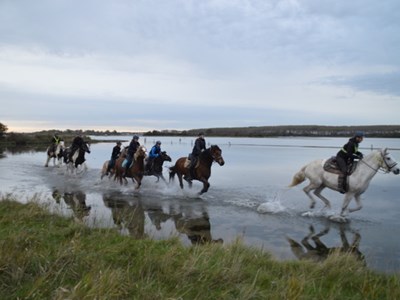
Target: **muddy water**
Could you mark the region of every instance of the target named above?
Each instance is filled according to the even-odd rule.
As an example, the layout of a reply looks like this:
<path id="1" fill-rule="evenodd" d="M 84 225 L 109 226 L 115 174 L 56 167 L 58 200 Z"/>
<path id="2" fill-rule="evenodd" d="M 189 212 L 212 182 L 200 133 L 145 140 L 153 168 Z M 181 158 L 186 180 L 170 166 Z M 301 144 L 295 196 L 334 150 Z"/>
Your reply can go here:
<path id="1" fill-rule="evenodd" d="M 122 186 L 106 178 L 100 181 L 100 170 L 103 162 L 109 158 L 113 143 L 100 143 L 91 145 L 91 154 L 87 155 L 87 170 L 79 174 L 69 174 L 65 167 L 43 167 L 46 159 L 44 152 L 27 152 L 13 153 L 5 151 L 0 159 L 0 191 L 2 195 L 11 193 L 22 202 L 35 198 L 47 203 L 52 211 L 74 217 L 77 221 L 92 227 L 114 228 L 122 234 L 136 238 L 149 237 L 160 240 L 176 235 L 187 245 L 211 241 L 221 243 L 229 243 L 240 237 L 246 244 L 258 247 L 270 252 L 278 259 L 302 259 L 306 257 L 322 261 L 327 255 L 326 249 L 317 246 L 311 237 L 316 236 L 327 248 L 340 247 L 347 248 L 353 244 L 354 254 L 363 259 L 370 268 L 385 272 L 400 272 L 400 245 L 396 233 L 400 223 L 399 175 L 377 173 L 362 199 L 363 209 L 352 214 L 348 223 L 340 224 L 329 221 L 323 214 L 318 212 L 311 217 L 303 217 L 302 213 L 308 210 L 309 201 L 301 190 L 304 185 L 290 189 L 286 188 L 292 177 L 303 165 L 316 158 L 327 158 L 334 154 L 347 139 L 335 138 L 207 138 L 207 142 L 220 145 L 226 164 L 222 167 L 217 164 L 212 165 L 211 186 L 207 194 L 199 196 L 201 185 L 195 181 L 192 189 L 180 190 L 177 180 L 169 184 L 157 182 L 155 177 L 145 177 L 139 191 L 135 191 L 132 183 Z M 185 156 L 192 150 L 193 138 L 161 137 L 140 140 L 149 150 L 156 139 L 162 140 L 162 147 L 172 158 L 172 163 L 165 163 L 164 177 L 168 177 L 168 167 L 180 157 Z M 366 138 L 361 149 L 366 155 L 372 148 L 389 147 L 394 158 L 400 161 L 400 139 L 378 139 Z M 323 194 L 331 200 L 334 211 L 339 211 L 343 196 L 327 189 Z M 126 146 L 130 137 L 120 138 Z M 322 203 L 317 203 L 317 211 L 322 208 Z"/>

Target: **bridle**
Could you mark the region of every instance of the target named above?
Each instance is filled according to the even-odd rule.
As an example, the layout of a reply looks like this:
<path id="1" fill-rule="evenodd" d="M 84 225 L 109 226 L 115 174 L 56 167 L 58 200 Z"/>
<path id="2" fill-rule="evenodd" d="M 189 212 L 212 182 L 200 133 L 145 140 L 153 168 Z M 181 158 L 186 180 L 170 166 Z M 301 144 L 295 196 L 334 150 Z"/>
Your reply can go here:
<path id="1" fill-rule="evenodd" d="M 375 168 L 371 166 L 362 159 L 362 160 L 359 161 L 363 163 L 367 166 L 376 172 L 377 172 L 380 170 L 382 170 L 384 175 L 385 174 L 390 173 L 395 166 L 397 166 L 398 163 L 394 161 L 392 162 L 394 163 L 390 164 L 387 162 L 385 154 L 381 151 L 380 150 L 380 154 L 384 163 L 386 166 L 386 168 L 379 166 L 376 170 Z"/>

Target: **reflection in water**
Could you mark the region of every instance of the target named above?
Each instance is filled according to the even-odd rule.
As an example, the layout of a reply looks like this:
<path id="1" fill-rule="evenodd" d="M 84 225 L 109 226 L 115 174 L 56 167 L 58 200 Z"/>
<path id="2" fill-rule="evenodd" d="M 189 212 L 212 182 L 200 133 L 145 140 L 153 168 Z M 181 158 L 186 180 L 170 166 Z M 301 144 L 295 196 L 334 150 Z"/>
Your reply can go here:
<path id="1" fill-rule="evenodd" d="M 69 208 L 71 208 L 74 214 L 75 218 L 81 221 L 84 219 L 82 218 L 89 216 L 91 207 L 86 205 L 86 194 L 81 191 L 60 193 L 56 188 L 52 193 L 52 197 L 55 199 L 56 203 L 60 204 L 62 198 Z"/>
<path id="2" fill-rule="evenodd" d="M 203 244 L 212 242 L 215 243 L 223 243 L 222 239 L 213 240 L 211 236 L 211 225 L 209 219 L 208 213 L 204 210 L 200 216 L 195 216 L 187 214 L 181 212 L 173 217 L 176 229 L 178 232 L 186 234 L 189 239 L 193 245 L 198 244 Z"/>
<path id="3" fill-rule="evenodd" d="M 120 199 L 118 200 L 113 197 L 103 195 L 103 201 L 105 205 L 111 209 L 114 223 L 118 226 L 122 233 L 126 233 L 135 238 L 138 239 L 145 237 L 145 215 L 143 207 L 140 200 L 136 201 L 132 203 Z"/>
<path id="4" fill-rule="evenodd" d="M 154 226 L 158 232 L 162 228 L 162 224 L 168 221 L 173 222 L 178 233 L 184 234 L 188 237 L 192 244 L 203 244 L 211 242 L 223 243 L 222 239 L 213 240 L 211 234 L 211 226 L 208 214 L 205 207 L 201 206 L 200 211 L 191 206 L 182 206 L 173 202 L 164 201 L 161 206 L 158 201 L 152 202 L 144 202 L 138 199 L 127 198 L 125 194 L 113 193 L 111 194 L 103 194 L 103 201 L 106 207 L 111 208 L 112 216 L 115 226 L 116 224 L 122 233 L 126 233 L 135 238 L 141 238 L 146 237 L 145 228 Z M 146 214 L 151 222 L 145 224 Z"/>
<path id="5" fill-rule="evenodd" d="M 363 254 L 359 250 L 360 243 L 361 239 L 361 235 L 357 232 L 352 230 L 347 230 L 353 234 L 353 240 L 351 244 L 349 242 L 346 235 L 346 229 L 345 224 L 341 224 L 339 228 L 339 233 L 341 240 L 342 245 L 339 247 L 328 247 L 319 239 L 324 235 L 328 234 L 330 227 L 328 226 L 323 230 L 316 234 L 312 225 L 310 225 L 309 230 L 309 234 L 302 239 L 301 244 L 292 239 L 287 237 L 291 250 L 296 257 L 300 260 L 311 260 L 316 262 L 320 262 L 325 260 L 330 255 L 334 253 L 341 253 L 354 255 L 357 259 L 365 263 L 365 259 Z M 309 239 L 312 239 L 314 243 L 314 247 L 310 242 Z"/>

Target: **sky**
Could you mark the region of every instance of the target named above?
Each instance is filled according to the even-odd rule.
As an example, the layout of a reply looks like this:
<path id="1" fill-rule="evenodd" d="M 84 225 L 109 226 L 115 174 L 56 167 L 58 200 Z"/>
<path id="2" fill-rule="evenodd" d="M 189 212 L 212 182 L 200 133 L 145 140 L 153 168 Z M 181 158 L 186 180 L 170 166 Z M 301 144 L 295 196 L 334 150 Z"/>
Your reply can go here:
<path id="1" fill-rule="evenodd" d="M 329 1 L 311 0 L 112 0 L 0 0 L 0 121 L 12 132 L 27 132 L 55 129 L 87 129 L 138 132 L 152 130 L 184 130 L 201 128 L 291 125 L 399 125 L 400 106 L 400 0 L 342 0 Z"/>

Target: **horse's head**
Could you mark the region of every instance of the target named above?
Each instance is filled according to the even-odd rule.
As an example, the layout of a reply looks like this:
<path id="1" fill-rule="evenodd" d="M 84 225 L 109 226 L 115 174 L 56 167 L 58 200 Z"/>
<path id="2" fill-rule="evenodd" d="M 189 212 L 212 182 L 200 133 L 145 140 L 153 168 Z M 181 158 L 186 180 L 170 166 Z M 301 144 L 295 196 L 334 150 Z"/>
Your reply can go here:
<path id="1" fill-rule="evenodd" d="M 162 161 L 166 161 L 171 162 L 172 160 L 170 156 L 168 155 L 167 155 L 166 151 L 162 151 L 160 155 L 160 156 L 162 159 Z"/>
<path id="2" fill-rule="evenodd" d="M 145 146 L 142 145 L 138 147 L 134 155 L 136 161 L 139 158 L 144 158 L 146 157 L 146 153 L 147 151 L 145 147 Z"/>
<path id="3" fill-rule="evenodd" d="M 383 159 L 381 166 L 383 168 L 388 172 L 391 172 L 397 175 L 400 173 L 400 170 L 398 166 L 397 166 L 398 164 L 393 158 L 390 153 L 389 153 L 387 148 L 381 150 L 381 154 Z"/>
<path id="4" fill-rule="evenodd" d="M 222 156 L 222 150 L 216 145 L 212 145 L 210 148 L 210 153 L 214 161 L 218 163 L 219 165 L 223 166 L 225 162 Z"/>
<path id="5" fill-rule="evenodd" d="M 90 147 L 88 143 L 84 142 L 83 144 L 82 142 L 81 150 L 90 154 Z"/>

